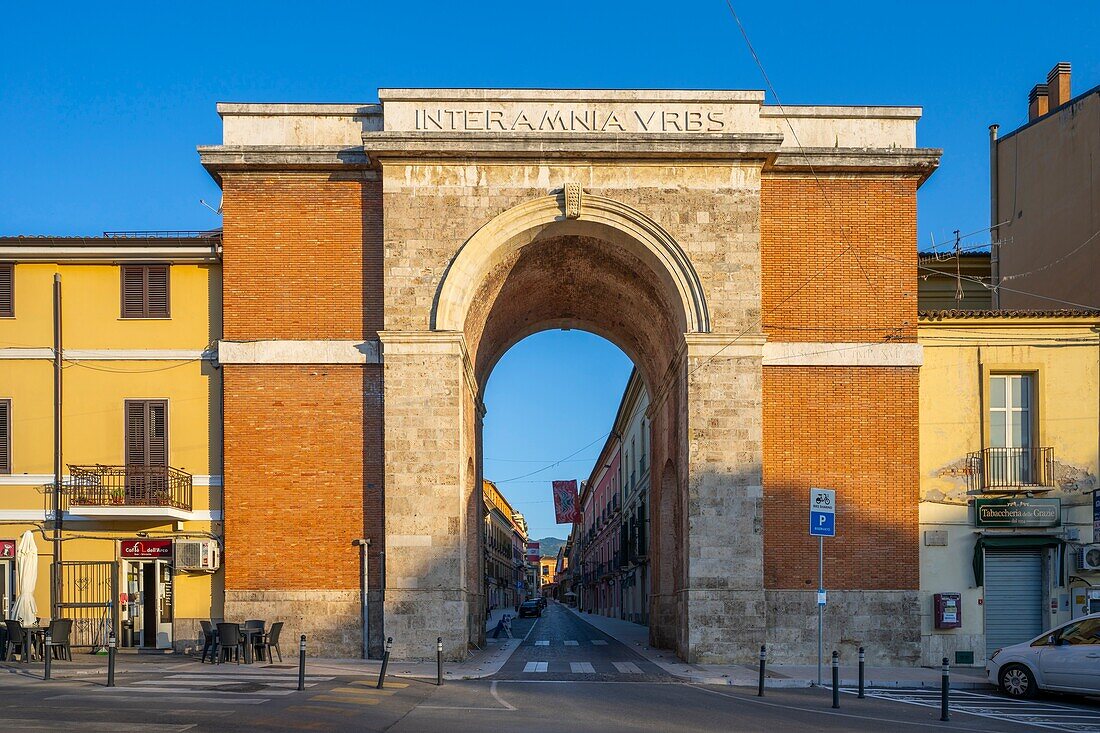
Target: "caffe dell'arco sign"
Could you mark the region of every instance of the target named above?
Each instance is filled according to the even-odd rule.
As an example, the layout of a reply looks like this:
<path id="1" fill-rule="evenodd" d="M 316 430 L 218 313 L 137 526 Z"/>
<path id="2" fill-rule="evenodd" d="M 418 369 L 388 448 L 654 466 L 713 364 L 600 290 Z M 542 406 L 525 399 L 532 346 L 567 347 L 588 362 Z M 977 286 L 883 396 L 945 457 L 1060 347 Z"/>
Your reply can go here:
<path id="1" fill-rule="evenodd" d="M 1010 528 L 1048 528 L 1061 526 L 1060 499 L 1019 498 L 975 499 L 975 527 Z"/>
<path id="2" fill-rule="evenodd" d="M 137 539 L 133 540 L 124 540 L 120 542 L 120 557 L 127 559 L 158 559 L 171 558 L 173 554 L 173 541 L 169 539 Z"/>

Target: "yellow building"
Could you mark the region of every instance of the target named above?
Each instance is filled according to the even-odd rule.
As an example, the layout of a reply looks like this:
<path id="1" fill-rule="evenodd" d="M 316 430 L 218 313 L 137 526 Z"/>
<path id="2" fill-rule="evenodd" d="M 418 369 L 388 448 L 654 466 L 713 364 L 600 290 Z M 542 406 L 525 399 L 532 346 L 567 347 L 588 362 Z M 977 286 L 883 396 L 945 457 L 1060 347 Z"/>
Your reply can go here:
<path id="1" fill-rule="evenodd" d="M 483 480 L 483 498 L 485 506 L 484 531 L 485 573 L 485 592 L 486 602 L 490 608 L 516 607 L 524 597 L 524 586 L 525 548 L 527 540 L 526 524 L 522 515 L 514 510 L 492 481 Z"/>
<path id="2" fill-rule="evenodd" d="M 556 579 L 556 572 L 557 558 L 550 556 L 540 556 L 540 588 L 555 583 Z"/>
<path id="3" fill-rule="evenodd" d="M 222 581 L 218 568 L 222 527 L 221 462 L 221 380 L 214 347 L 221 331 L 220 234 L 210 233 L 79 238 L 0 238 L 0 426 L 0 547 L 31 530 L 41 559 L 35 594 L 39 617 L 73 617 L 73 645 L 101 647 L 112 624 L 122 645 L 148 649 L 187 648 L 201 640 L 197 622 L 222 616 Z M 60 453 L 55 438 L 54 282 L 61 290 Z M 14 600 L 15 563 L 0 558 L 0 593 L 5 611 Z M 54 496 L 55 457 L 59 458 L 62 492 Z M 55 576 L 55 552 L 61 561 Z"/>
<path id="4" fill-rule="evenodd" d="M 1094 534 L 1093 519 L 1100 520 L 1098 453 L 1100 446 L 1100 311 L 952 311 L 922 311 L 918 333 L 924 356 L 920 382 L 921 560 L 922 663 L 937 664 L 944 655 L 954 663 L 981 665 L 994 649 L 1033 638 L 1047 629 L 1100 606 L 1100 574 L 1088 557 L 1087 548 L 1100 549 L 1100 524 Z"/>

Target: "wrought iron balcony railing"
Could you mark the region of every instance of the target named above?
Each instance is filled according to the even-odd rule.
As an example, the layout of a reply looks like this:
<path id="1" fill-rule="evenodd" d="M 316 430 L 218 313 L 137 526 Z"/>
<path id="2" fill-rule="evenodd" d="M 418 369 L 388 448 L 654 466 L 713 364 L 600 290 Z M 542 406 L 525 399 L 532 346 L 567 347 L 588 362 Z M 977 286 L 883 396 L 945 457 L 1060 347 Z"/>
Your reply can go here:
<path id="1" fill-rule="evenodd" d="M 1053 447 L 1009 448 L 991 447 L 967 454 L 967 474 L 968 490 L 982 492 L 1013 492 L 1023 490 L 1046 490 L 1054 487 L 1054 451 Z"/>
<path id="2" fill-rule="evenodd" d="M 168 507 L 188 511 L 192 510 L 192 476 L 182 470 L 165 466 L 129 465 L 89 465 L 81 466 L 69 465 L 70 480 L 64 491 L 69 506 L 120 507 Z"/>

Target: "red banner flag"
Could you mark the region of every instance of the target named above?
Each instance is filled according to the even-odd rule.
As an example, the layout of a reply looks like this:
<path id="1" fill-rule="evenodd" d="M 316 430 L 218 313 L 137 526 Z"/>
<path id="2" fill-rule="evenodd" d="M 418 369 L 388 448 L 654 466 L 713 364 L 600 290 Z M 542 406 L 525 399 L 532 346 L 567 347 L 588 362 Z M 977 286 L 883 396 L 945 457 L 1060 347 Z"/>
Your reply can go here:
<path id="1" fill-rule="evenodd" d="M 577 482 L 573 480 L 552 482 L 556 518 L 556 522 L 560 524 L 580 521 L 581 517 L 578 503 Z"/>

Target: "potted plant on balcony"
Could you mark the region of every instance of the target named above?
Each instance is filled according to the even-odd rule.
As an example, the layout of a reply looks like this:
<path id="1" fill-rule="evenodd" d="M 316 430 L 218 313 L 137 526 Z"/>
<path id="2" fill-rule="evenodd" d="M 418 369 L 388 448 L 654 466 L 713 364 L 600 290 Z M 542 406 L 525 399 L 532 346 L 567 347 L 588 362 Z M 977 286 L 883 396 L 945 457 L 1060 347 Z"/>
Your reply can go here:
<path id="1" fill-rule="evenodd" d="M 108 502 L 113 505 L 121 505 L 125 503 L 125 491 L 123 487 L 113 487 L 109 489 Z"/>

